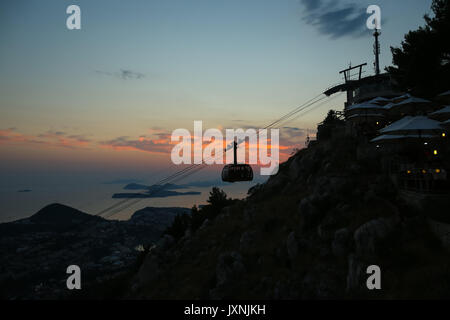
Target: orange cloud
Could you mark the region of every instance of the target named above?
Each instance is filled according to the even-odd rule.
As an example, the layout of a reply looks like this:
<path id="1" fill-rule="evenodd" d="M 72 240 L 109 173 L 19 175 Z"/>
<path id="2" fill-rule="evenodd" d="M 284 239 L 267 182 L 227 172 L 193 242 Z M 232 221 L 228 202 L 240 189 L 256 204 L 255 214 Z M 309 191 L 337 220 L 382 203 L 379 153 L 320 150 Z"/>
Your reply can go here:
<path id="1" fill-rule="evenodd" d="M 32 144 L 41 145 L 47 147 L 53 147 L 74 148 L 81 147 L 85 148 L 89 146 L 92 140 L 87 139 L 83 136 L 79 135 L 68 135 L 63 132 L 57 132 L 49 131 L 42 134 L 34 135 L 29 135 L 18 132 L 15 129 L 11 128 L 4 130 L 0 130 L 0 144 Z"/>
<path id="2" fill-rule="evenodd" d="M 39 145 L 43 147 L 70 148 L 104 148 L 122 152 L 127 151 L 138 151 L 168 156 L 176 143 L 171 143 L 171 134 L 159 128 L 155 128 L 149 129 L 149 134 L 140 135 L 138 138 L 120 137 L 105 141 L 96 141 L 88 139 L 82 135 L 73 135 L 58 131 L 49 131 L 35 135 L 23 134 L 12 128 L 0 130 L 0 144 L 30 144 Z M 280 162 L 287 160 L 291 155 L 294 150 L 304 146 L 305 136 L 305 131 L 299 128 L 285 127 L 280 130 L 280 137 L 279 154 Z M 247 159 L 252 155 L 258 152 L 258 146 L 247 141 L 240 148 L 245 147 Z M 267 142 L 268 151 L 271 152 L 271 140 Z M 191 148 L 193 154 L 195 146 L 191 140 Z M 203 142 L 203 149 L 211 143 Z M 220 141 L 214 141 L 210 144 L 225 143 Z"/>
<path id="3" fill-rule="evenodd" d="M 102 148 L 106 148 L 111 149 L 118 151 L 139 151 L 157 154 L 169 154 L 174 145 L 169 140 L 163 139 L 152 139 L 141 135 L 138 139 L 130 139 L 127 137 L 119 137 L 111 140 L 98 142 Z"/>

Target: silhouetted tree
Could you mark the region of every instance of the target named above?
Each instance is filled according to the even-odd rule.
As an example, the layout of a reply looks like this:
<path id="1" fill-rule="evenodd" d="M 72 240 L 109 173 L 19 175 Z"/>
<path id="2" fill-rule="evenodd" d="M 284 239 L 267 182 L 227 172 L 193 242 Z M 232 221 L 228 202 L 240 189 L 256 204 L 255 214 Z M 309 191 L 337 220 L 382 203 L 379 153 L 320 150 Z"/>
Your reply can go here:
<path id="1" fill-rule="evenodd" d="M 197 208 L 198 207 L 194 205 L 192 209 L 191 210 L 191 226 L 192 230 L 196 230 L 201 226 L 205 219 L 205 218 L 202 211 Z"/>
<path id="2" fill-rule="evenodd" d="M 207 201 L 211 206 L 215 208 L 220 209 L 224 207 L 229 203 L 229 199 L 227 197 L 226 193 L 222 190 L 216 187 L 213 187 L 208 200 Z"/>
<path id="3" fill-rule="evenodd" d="M 450 89 L 450 10 L 450 0 L 433 0 L 431 8 L 435 16 L 424 15 L 426 25 L 405 35 L 400 48 L 391 47 L 394 67 L 388 67 L 387 69 L 394 77 L 402 88 L 417 95 L 427 97 L 432 97 L 439 93 L 446 91 Z"/>
<path id="4" fill-rule="evenodd" d="M 174 220 L 171 226 L 167 228 L 166 232 L 164 233 L 171 235 L 175 239 L 177 240 L 181 238 L 185 233 L 185 232 L 190 225 L 190 222 L 191 218 L 189 215 L 185 214 L 178 214 L 174 219 Z"/>
<path id="5" fill-rule="evenodd" d="M 176 216 L 171 226 L 166 229 L 165 233 L 171 235 L 177 240 L 181 238 L 189 227 L 193 231 L 197 230 L 204 222 L 206 219 L 213 220 L 220 212 L 223 208 L 233 203 L 235 201 L 229 198 L 228 198 L 225 192 L 217 187 L 213 187 L 208 200 L 207 201 L 209 204 L 200 208 L 194 205 L 191 210 L 191 214 L 189 215 L 185 214 Z"/>
<path id="6" fill-rule="evenodd" d="M 330 125 L 328 124 L 333 124 L 340 121 L 337 116 L 335 111 L 333 110 L 329 110 L 327 115 L 323 122 L 325 124 Z"/>

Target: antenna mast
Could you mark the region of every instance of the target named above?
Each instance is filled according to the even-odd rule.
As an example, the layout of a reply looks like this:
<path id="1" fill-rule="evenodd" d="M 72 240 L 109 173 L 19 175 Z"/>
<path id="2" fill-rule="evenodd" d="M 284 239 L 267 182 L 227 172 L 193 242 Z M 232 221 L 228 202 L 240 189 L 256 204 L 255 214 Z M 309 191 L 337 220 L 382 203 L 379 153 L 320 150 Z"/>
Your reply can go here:
<path id="1" fill-rule="evenodd" d="M 379 35 L 380 37 L 381 33 L 379 30 L 380 29 L 375 29 L 374 35 L 375 39 L 374 47 L 375 61 L 375 72 L 377 76 L 380 74 L 380 66 L 379 62 L 380 50 Z"/>

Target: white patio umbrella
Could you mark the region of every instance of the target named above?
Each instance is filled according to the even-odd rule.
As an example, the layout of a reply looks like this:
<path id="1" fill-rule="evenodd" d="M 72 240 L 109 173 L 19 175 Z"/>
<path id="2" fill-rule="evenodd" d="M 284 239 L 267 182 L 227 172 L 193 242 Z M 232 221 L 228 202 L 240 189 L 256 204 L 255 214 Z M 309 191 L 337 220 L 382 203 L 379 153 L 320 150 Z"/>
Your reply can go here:
<path id="1" fill-rule="evenodd" d="M 411 96 L 399 102 L 389 105 L 388 109 L 390 112 L 399 113 L 413 113 L 418 111 L 422 108 L 430 104 L 432 102 L 431 101 L 424 99 L 412 96 Z"/>
<path id="2" fill-rule="evenodd" d="M 450 106 L 445 106 L 445 107 L 441 109 L 429 114 L 430 117 L 441 121 L 450 119 Z"/>
<path id="3" fill-rule="evenodd" d="M 442 132 L 442 127 L 440 122 L 429 118 L 425 116 L 407 116 L 403 118 L 380 130 L 380 133 L 387 134 L 420 134 L 438 133 Z"/>
<path id="4" fill-rule="evenodd" d="M 450 103 L 450 90 L 445 92 L 444 92 L 440 94 L 436 97 L 436 100 L 448 103 Z"/>
<path id="5" fill-rule="evenodd" d="M 406 134 L 400 135 L 390 134 L 386 134 L 377 137 L 371 140 L 371 142 L 393 142 L 399 140 L 410 140 L 428 138 L 438 138 L 439 136 L 435 134 L 426 134 L 422 135 L 414 134 Z"/>
<path id="6" fill-rule="evenodd" d="M 376 97 L 367 102 L 369 104 L 381 105 L 383 106 L 391 102 L 391 99 L 386 98 L 382 97 Z"/>

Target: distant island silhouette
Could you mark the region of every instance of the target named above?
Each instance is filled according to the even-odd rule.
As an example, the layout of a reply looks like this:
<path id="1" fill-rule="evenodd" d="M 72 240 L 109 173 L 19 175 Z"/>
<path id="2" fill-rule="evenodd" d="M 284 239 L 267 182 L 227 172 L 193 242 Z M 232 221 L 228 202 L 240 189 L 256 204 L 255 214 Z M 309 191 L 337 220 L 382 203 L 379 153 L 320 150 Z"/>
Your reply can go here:
<path id="1" fill-rule="evenodd" d="M 168 183 L 167 183 L 163 185 L 152 185 L 150 186 L 137 183 L 129 183 L 122 189 L 129 190 L 144 190 L 153 191 L 158 190 L 162 188 L 166 190 L 170 190 L 185 189 L 189 187 L 190 186 L 184 185 L 179 185 Z"/>
<path id="2" fill-rule="evenodd" d="M 153 192 L 143 193 L 117 193 L 113 194 L 112 198 L 161 198 L 177 196 L 194 195 L 199 195 L 202 193 L 200 192 L 194 191 L 184 192 L 180 192 L 168 190 L 160 190 L 160 191 L 152 193 Z"/>

